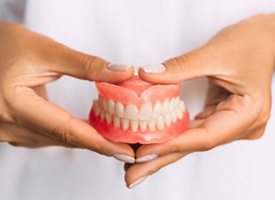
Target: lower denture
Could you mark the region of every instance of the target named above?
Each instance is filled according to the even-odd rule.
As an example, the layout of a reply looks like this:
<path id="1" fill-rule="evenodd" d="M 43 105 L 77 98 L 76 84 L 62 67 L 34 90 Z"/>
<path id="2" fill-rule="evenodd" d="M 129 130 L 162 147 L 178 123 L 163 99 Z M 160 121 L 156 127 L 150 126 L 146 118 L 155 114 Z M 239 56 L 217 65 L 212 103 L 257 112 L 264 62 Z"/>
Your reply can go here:
<path id="1" fill-rule="evenodd" d="M 99 99 L 93 101 L 93 106 L 90 113 L 90 123 L 97 131 L 105 137 L 115 142 L 134 143 L 140 143 L 144 144 L 151 143 L 159 143 L 164 142 L 182 133 L 187 128 L 189 120 L 189 116 L 183 101 L 179 97 L 180 86 L 178 84 L 164 85 L 154 85 L 144 81 L 137 77 L 133 77 L 133 78 L 117 85 L 101 82 L 97 82 L 96 85 L 99 92 Z"/>

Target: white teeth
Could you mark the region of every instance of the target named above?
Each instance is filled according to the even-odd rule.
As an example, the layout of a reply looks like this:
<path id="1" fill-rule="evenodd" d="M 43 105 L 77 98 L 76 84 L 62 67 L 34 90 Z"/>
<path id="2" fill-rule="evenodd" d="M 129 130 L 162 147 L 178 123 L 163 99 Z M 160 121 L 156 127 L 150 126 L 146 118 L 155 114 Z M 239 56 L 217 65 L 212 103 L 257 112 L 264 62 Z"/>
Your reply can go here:
<path id="1" fill-rule="evenodd" d="M 125 118 L 123 118 L 122 121 L 122 130 L 125 131 L 129 128 L 129 120 Z"/>
<path id="2" fill-rule="evenodd" d="M 101 121 L 103 121 L 105 117 L 105 112 L 102 110 L 100 113 L 100 117 Z"/>
<path id="3" fill-rule="evenodd" d="M 148 122 L 147 120 L 141 120 L 139 121 L 140 129 L 142 132 L 146 131 Z"/>
<path id="4" fill-rule="evenodd" d="M 112 116 L 115 112 L 115 104 L 113 100 L 109 99 L 108 102 L 108 111 Z"/>
<path id="5" fill-rule="evenodd" d="M 170 114 L 166 114 L 164 117 L 164 121 L 166 126 L 168 127 L 171 126 L 171 115 Z"/>
<path id="6" fill-rule="evenodd" d="M 130 127 L 133 132 L 136 132 L 138 129 L 138 124 L 139 126 L 138 120 L 131 120 L 130 123 Z"/>
<path id="7" fill-rule="evenodd" d="M 173 123 L 175 123 L 177 119 L 177 116 L 175 112 L 172 112 L 171 115 L 171 119 Z"/>
<path id="8" fill-rule="evenodd" d="M 124 118 L 124 107 L 122 103 L 118 102 L 117 102 L 115 106 L 116 115 L 120 117 L 120 118 Z"/>
<path id="9" fill-rule="evenodd" d="M 175 102 L 175 98 L 172 98 L 169 103 L 169 112 L 172 112 L 174 109 Z"/>
<path id="10" fill-rule="evenodd" d="M 159 116 L 157 120 L 157 127 L 160 131 L 161 130 L 164 128 L 164 122 L 162 116 Z"/>
<path id="11" fill-rule="evenodd" d="M 181 110 L 184 112 L 185 110 L 185 105 L 184 101 L 181 100 L 179 105 Z"/>
<path id="12" fill-rule="evenodd" d="M 181 120 L 183 117 L 183 112 L 180 108 L 176 110 L 176 114 L 178 119 Z"/>
<path id="13" fill-rule="evenodd" d="M 108 124 L 110 124 L 112 121 L 112 116 L 107 112 L 106 111 L 105 117 Z"/>
<path id="14" fill-rule="evenodd" d="M 93 109 L 96 116 L 99 116 L 101 109 L 100 105 L 99 107 L 99 102 L 95 100 L 93 102 Z"/>
<path id="15" fill-rule="evenodd" d="M 108 106 L 107 101 L 108 100 L 104 99 L 102 101 L 102 106 L 104 110 L 104 111 L 108 111 Z"/>
<path id="16" fill-rule="evenodd" d="M 137 107 L 133 104 L 127 104 L 125 111 L 125 118 L 132 120 L 134 120 L 138 119 L 138 112 L 139 112 Z"/>
<path id="17" fill-rule="evenodd" d="M 114 120 L 113 124 L 114 122 L 114 127 L 117 128 L 121 127 L 120 126 L 120 118 L 118 116 L 114 115 L 114 119 L 112 120 Z"/>
<path id="18" fill-rule="evenodd" d="M 180 103 L 180 99 L 178 95 L 175 99 L 175 109 L 177 109 Z"/>
<path id="19" fill-rule="evenodd" d="M 160 115 L 162 111 L 162 106 L 160 101 L 157 101 L 154 106 L 153 113 L 153 118 L 156 118 L 154 119 L 158 118 L 159 114 Z"/>
<path id="20" fill-rule="evenodd" d="M 140 109 L 138 119 L 141 120 L 148 120 L 152 114 L 152 104 L 150 103 L 145 103 L 147 104 L 143 104 Z"/>
<path id="21" fill-rule="evenodd" d="M 130 128 L 134 133 L 139 130 L 143 132 L 147 130 L 154 131 L 157 129 L 162 130 L 166 127 L 170 127 L 172 123 L 174 123 L 178 120 L 183 119 L 185 108 L 184 102 L 178 97 L 171 98 L 170 101 L 168 97 L 162 102 L 158 101 L 153 105 L 150 103 L 146 103 L 141 105 L 140 110 L 136 105 L 132 104 L 128 104 L 124 107 L 123 103 L 115 102 L 111 99 L 105 99 L 101 96 L 99 96 L 99 100 L 94 100 L 92 108 L 96 116 L 99 116 L 100 120 L 102 121 L 106 120 L 107 124 L 112 124 L 116 128 L 121 128 L 124 132 Z"/>
<path id="22" fill-rule="evenodd" d="M 163 114 L 165 114 L 169 112 L 169 100 L 170 99 L 166 98 L 163 103 L 162 106 Z"/>
<path id="23" fill-rule="evenodd" d="M 149 122 L 149 130 L 151 131 L 155 131 L 155 127 L 156 123 L 155 119 L 150 119 Z"/>

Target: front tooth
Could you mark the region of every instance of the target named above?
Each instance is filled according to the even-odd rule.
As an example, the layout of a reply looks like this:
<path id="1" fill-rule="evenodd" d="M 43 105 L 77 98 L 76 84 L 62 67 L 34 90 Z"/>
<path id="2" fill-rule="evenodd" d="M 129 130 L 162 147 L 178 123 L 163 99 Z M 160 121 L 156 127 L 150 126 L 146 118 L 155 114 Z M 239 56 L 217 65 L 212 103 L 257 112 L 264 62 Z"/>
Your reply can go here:
<path id="1" fill-rule="evenodd" d="M 138 119 L 143 120 L 148 120 L 150 117 L 152 113 L 152 104 L 150 103 L 145 103 L 147 104 L 143 104 L 140 109 Z"/>
<path id="2" fill-rule="evenodd" d="M 109 99 L 108 102 L 108 111 L 112 116 L 115 112 L 115 104 L 113 100 Z"/>
<path id="3" fill-rule="evenodd" d="M 103 121 L 105 117 L 105 112 L 102 110 L 101 109 L 100 116 L 101 121 Z"/>
<path id="4" fill-rule="evenodd" d="M 107 112 L 106 111 L 105 117 L 108 124 L 110 124 L 112 121 L 112 116 Z"/>
<path id="5" fill-rule="evenodd" d="M 185 109 L 185 105 L 184 101 L 181 100 L 179 106 L 180 108 L 184 113 Z"/>
<path id="6" fill-rule="evenodd" d="M 138 120 L 131 120 L 130 123 L 130 127 L 133 132 L 136 132 L 138 129 Z"/>
<path id="7" fill-rule="evenodd" d="M 112 120 L 114 120 L 113 124 L 114 122 L 114 127 L 117 128 L 121 127 L 120 126 L 120 118 L 118 116 L 114 115 L 114 119 Z"/>
<path id="8" fill-rule="evenodd" d="M 177 119 L 177 116 L 175 112 L 173 111 L 171 114 L 171 119 L 173 123 L 175 123 Z"/>
<path id="9" fill-rule="evenodd" d="M 122 130 L 125 131 L 129 128 L 129 120 L 125 118 L 122 118 L 122 122 L 121 120 L 122 124 Z"/>
<path id="10" fill-rule="evenodd" d="M 116 115 L 120 117 L 120 118 L 124 118 L 124 107 L 122 103 L 118 102 L 117 102 L 115 106 Z"/>
<path id="11" fill-rule="evenodd" d="M 105 112 L 106 111 L 108 110 L 108 106 L 107 101 L 108 100 L 104 99 L 102 101 L 102 106 Z"/>
<path id="12" fill-rule="evenodd" d="M 153 118 L 157 119 L 161 113 L 162 112 L 162 108 L 161 103 L 160 101 L 157 101 L 154 106 L 153 111 Z"/>
<path id="13" fill-rule="evenodd" d="M 125 118 L 132 120 L 137 120 L 138 118 L 138 108 L 133 104 L 127 104 L 125 111 Z"/>
<path id="14" fill-rule="evenodd" d="M 172 98 L 169 103 L 169 112 L 172 112 L 174 109 L 175 102 L 175 98 Z"/>
<path id="15" fill-rule="evenodd" d="M 164 122 L 162 116 L 159 116 L 157 120 L 157 127 L 160 131 L 161 130 L 164 128 Z"/>
<path id="16" fill-rule="evenodd" d="M 142 132 L 146 131 L 148 122 L 147 120 L 141 120 L 139 121 L 140 129 Z"/>
<path id="17" fill-rule="evenodd" d="M 180 120 L 183 118 L 183 112 L 179 107 L 176 111 L 177 118 Z"/>
<path id="18" fill-rule="evenodd" d="M 156 120 L 154 119 L 150 119 L 149 122 L 148 126 L 149 124 L 149 130 L 151 131 L 155 131 Z"/>
<path id="19" fill-rule="evenodd" d="M 172 126 L 171 125 L 171 115 L 170 114 L 166 114 L 164 117 L 165 125 L 168 127 Z"/>

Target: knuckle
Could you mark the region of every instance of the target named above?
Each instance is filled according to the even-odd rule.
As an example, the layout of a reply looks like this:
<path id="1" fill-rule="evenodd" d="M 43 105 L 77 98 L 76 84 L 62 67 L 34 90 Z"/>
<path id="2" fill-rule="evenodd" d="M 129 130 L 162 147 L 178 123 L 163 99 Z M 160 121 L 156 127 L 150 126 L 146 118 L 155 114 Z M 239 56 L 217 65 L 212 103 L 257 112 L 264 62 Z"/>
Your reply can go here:
<path id="1" fill-rule="evenodd" d="M 59 126 L 51 129 L 49 133 L 49 134 L 55 138 L 56 138 L 62 142 L 67 145 L 70 145 L 74 143 L 75 142 L 75 138 L 74 138 L 71 130 L 71 126 L 70 124 L 73 119 L 73 117 L 72 116 L 68 116 L 68 119 L 63 123 Z"/>
<path id="2" fill-rule="evenodd" d="M 97 71 L 95 70 L 93 70 L 94 63 L 96 62 L 97 58 L 97 57 L 90 56 L 83 54 L 85 55 L 81 55 L 81 63 L 83 67 L 83 72 L 82 70 L 83 76 L 83 77 L 87 77 Z"/>

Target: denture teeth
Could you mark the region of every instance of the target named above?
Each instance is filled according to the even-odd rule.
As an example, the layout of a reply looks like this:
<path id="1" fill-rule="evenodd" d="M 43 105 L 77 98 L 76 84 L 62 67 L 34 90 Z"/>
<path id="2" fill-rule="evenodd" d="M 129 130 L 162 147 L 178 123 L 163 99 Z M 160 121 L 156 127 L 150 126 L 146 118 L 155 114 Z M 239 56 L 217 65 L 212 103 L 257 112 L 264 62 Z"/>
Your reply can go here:
<path id="1" fill-rule="evenodd" d="M 157 120 L 157 127 L 160 131 L 161 130 L 164 128 L 164 122 L 162 116 L 159 116 Z"/>
<path id="2" fill-rule="evenodd" d="M 181 100 L 179 106 L 180 108 L 184 113 L 185 109 L 185 105 L 184 101 Z"/>
<path id="3" fill-rule="evenodd" d="M 148 127 L 149 125 L 149 130 L 151 131 L 155 131 L 156 120 L 154 119 L 150 119 L 149 122 Z"/>
<path id="4" fill-rule="evenodd" d="M 112 116 L 115 112 L 115 102 L 113 100 L 109 99 L 108 102 L 108 111 Z"/>
<path id="5" fill-rule="evenodd" d="M 124 118 L 124 107 L 122 103 L 118 102 L 117 102 L 115 106 L 115 109 L 116 115 L 120 117 L 120 118 Z"/>
<path id="6" fill-rule="evenodd" d="M 174 109 L 175 102 L 175 98 L 172 98 L 169 103 L 169 112 L 172 112 Z"/>
<path id="7" fill-rule="evenodd" d="M 121 123 L 122 121 L 122 130 L 125 131 L 129 128 L 129 120 L 125 118 L 122 118 Z"/>
<path id="8" fill-rule="evenodd" d="M 105 116 L 107 124 L 110 124 L 112 121 L 112 115 L 110 115 L 107 111 L 105 115 Z"/>
<path id="9" fill-rule="evenodd" d="M 178 108 L 180 103 L 180 99 L 178 95 L 175 99 L 175 108 L 177 109 Z"/>
<path id="10" fill-rule="evenodd" d="M 157 101 L 154 106 L 153 111 L 153 118 L 155 118 L 155 119 L 161 114 L 162 110 L 162 106 L 160 101 Z"/>
<path id="11" fill-rule="evenodd" d="M 152 104 L 150 103 L 145 103 L 147 104 L 143 104 L 140 109 L 138 119 L 141 120 L 148 120 L 152 114 Z"/>
<path id="12" fill-rule="evenodd" d="M 114 126 L 115 128 L 119 128 L 120 126 L 120 118 L 118 116 L 114 115 L 114 119 L 113 120 Z"/>
<path id="13" fill-rule="evenodd" d="M 147 120 L 141 120 L 139 121 L 140 129 L 142 132 L 146 131 L 148 122 Z"/>
<path id="14" fill-rule="evenodd" d="M 125 118 L 132 120 L 134 120 L 138 119 L 138 112 L 139 112 L 137 107 L 133 104 L 127 104 L 125 111 Z"/>
<path id="15" fill-rule="evenodd" d="M 99 116 L 100 115 L 101 107 L 99 106 L 99 102 L 95 100 L 93 102 L 93 109 L 96 116 Z"/>
<path id="16" fill-rule="evenodd" d="M 163 101 L 162 106 L 162 108 L 163 114 L 167 114 L 169 111 L 169 99 L 167 98 Z"/>
<path id="17" fill-rule="evenodd" d="M 107 101 L 108 100 L 104 99 L 102 101 L 102 106 L 104 111 L 108 111 L 108 106 Z"/>
<path id="18" fill-rule="evenodd" d="M 105 112 L 102 110 L 101 109 L 100 116 L 100 120 L 103 121 L 105 117 Z"/>
<path id="19" fill-rule="evenodd" d="M 178 119 L 181 120 L 183 117 L 183 112 L 180 108 L 176 110 L 176 114 Z"/>
<path id="20" fill-rule="evenodd" d="M 164 121 L 166 126 L 168 127 L 171 126 L 171 115 L 170 114 L 166 114 L 164 117 Z"/>
<path id="21" fill-rule="evenodd" d="M 130 127 L 133 132 L 136 132 L 138 129 L 138 124 L 139 126 L 138 120 L 130 120 Z"/>
<path id="22" fill-rule="evenodd" d="M 171 115 L 171 120 L 174 124 L 176 122 L 177 118 L 177 116 L 175 112 L 172 112 Z"/>

